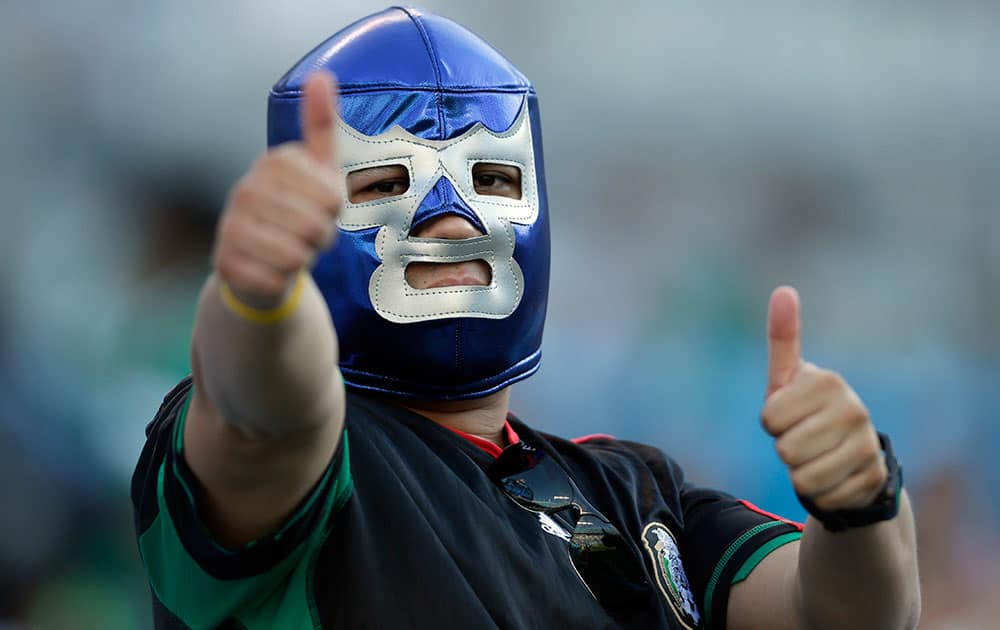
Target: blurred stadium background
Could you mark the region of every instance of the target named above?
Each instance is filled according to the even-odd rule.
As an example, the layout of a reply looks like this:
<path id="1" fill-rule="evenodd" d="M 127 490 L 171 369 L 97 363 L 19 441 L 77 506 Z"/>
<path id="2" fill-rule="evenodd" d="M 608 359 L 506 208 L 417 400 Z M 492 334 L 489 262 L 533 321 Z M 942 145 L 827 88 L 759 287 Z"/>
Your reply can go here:
<path id="1" fill-rule="evenodd" d="M 684 463 L 691 478 L 735 492 L 774 512 L 804 516 L 757 417 L 764 385 L 766 300 L 771 287 L 790 282 L 803 294 L 805 351 L 811 361 L 840 370 L 867 402 L 878 425 L 894 437 L 918 514 L 926 630 L 996 628 L 1000 617 L 1000 436 L 1000 79 L 1000 4 L 990 0 L 819 3 L 779 0 L 710 2 L 556 3 L 428 0 L 424 6 L 452 17 L 490 39 L 534 80 L 541 98 L 554 243 L 551 301 L 542 371 L 514 390 L 514 409 L 548 431 L 576 435 L 599 431 L 658 444 Z M 149 627 L 147 590 L 136 556 L 127 486 L 146 426 L 164 393 L 188 371 L 187 348 L 197 290 L 207 270 L 213 227 L 227 189 L 263 147 L 267 88 L 304 52 L 346 23 L 384 6 L 371 2 L 135 2 L 91 1 L 0 4 L 0 185 L 6 198 L 0 219 L 0 628 L 117 630 Z"/>

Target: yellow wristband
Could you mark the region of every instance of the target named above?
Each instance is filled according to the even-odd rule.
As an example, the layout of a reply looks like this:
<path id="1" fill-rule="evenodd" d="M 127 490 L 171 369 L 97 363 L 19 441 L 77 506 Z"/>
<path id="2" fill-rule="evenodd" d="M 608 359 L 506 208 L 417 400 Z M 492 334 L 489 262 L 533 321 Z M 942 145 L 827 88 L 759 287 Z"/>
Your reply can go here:
<path id="1" fill-rule="evenodd" d="M 304 284 L 304 273 L 299 273 L 296 278 L 295 285 L 286 299 L 278 306 L 266 309 L 257 308 L 244 303 L 235 295 L 228 285 L 220 281 L 220 292 L 223 301 L 230 310 L 242 319 L 258 324 L 273 324 L 281 321 L 293 314 L 301 300 Z"/>

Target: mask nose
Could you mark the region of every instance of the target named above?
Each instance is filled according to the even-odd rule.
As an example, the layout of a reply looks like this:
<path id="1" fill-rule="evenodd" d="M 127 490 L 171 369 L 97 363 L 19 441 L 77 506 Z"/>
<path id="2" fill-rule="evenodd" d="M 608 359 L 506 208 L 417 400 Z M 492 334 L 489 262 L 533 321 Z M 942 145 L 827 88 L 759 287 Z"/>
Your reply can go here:
<path id="1" fill-rule="evenodd" d="M 461 198 L 449 180 L 442 176 L 438 180 L 422 201 L 415 213 L 409 231 L 410 235 L 417 234 L 421 228 L 435 218 L 447 215 L 457 215 L 467 220 L 482 234 L 486 234 L 486 230 L 476 214 Z"/>

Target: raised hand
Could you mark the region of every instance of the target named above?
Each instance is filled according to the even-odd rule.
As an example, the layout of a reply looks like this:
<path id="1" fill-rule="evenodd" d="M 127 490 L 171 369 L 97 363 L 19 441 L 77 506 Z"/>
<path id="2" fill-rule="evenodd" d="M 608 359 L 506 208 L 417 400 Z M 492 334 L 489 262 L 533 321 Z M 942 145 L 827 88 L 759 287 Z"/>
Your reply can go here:
<path id="1" fill-rule="evenodd" d="M 279 303 L 290 288 L 297 273 L 311 265 L 316 256 L 330 245 L 336 233 L 336 219 L 342 205 L 343 195 L 340 183 L 335 139 L 336 87 L 333 76 L 318 70 L 305 83 L 302 121 L 304 141 L 286 143 L 266 151 L 231 189 L 219 226 L 212 262 L 218 275 L 242 300 L 265 307 Z"/>
<path id="2" fill-rule="evenodd" d="M 767 325 L 769 360 L 766 398 L 761 417 L 763 428 L 775 438 L 775 450 L 788 468 L 795 491 L 825 511 L 866 507 L 870 505 L 885 484 L 888 474 L 876 433 L 870 421 L 867 409 L 853 390 L 839 374 L 801 360 L 801 332 L 799 296 L 792 287 L 779 287 L 771 294 Z"/>

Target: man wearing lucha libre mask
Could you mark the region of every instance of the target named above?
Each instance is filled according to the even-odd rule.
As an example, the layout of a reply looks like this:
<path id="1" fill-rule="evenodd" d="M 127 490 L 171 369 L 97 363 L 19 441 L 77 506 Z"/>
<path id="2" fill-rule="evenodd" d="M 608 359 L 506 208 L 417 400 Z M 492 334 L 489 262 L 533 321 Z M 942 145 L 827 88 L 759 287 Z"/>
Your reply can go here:
<path id="1" fill-rule="evenodd" d="M 538 100 L 531 84 L 505 57 L 473 33 L 444 18 L 411 8 L 392 8 L 345 27 L 306 55 L 271 89 L 267 150 L 232 188 L 218 230 L 211 274 L 201 294 L 192 346 L 192 375 L 168 394 L 152 424 L 131 487 L 157 628 L 544 628 L 560 622 L 576 628 L 908 628 L 919 614 L 912 516 L 889 439 L 875 431 L 863 405 L 842 377 L 799 359 L 798 295 L 788 287 L 776 289 L 770 302 L 768 388 L 761 418 L 810 517 L 803 526 L 686 480 L 677 464 L 656 448 L 603 436 L 569 441 L 537 431 L 508 412 L 509 386 L 538 370 L 549 279 L 549 225 Z"/>

